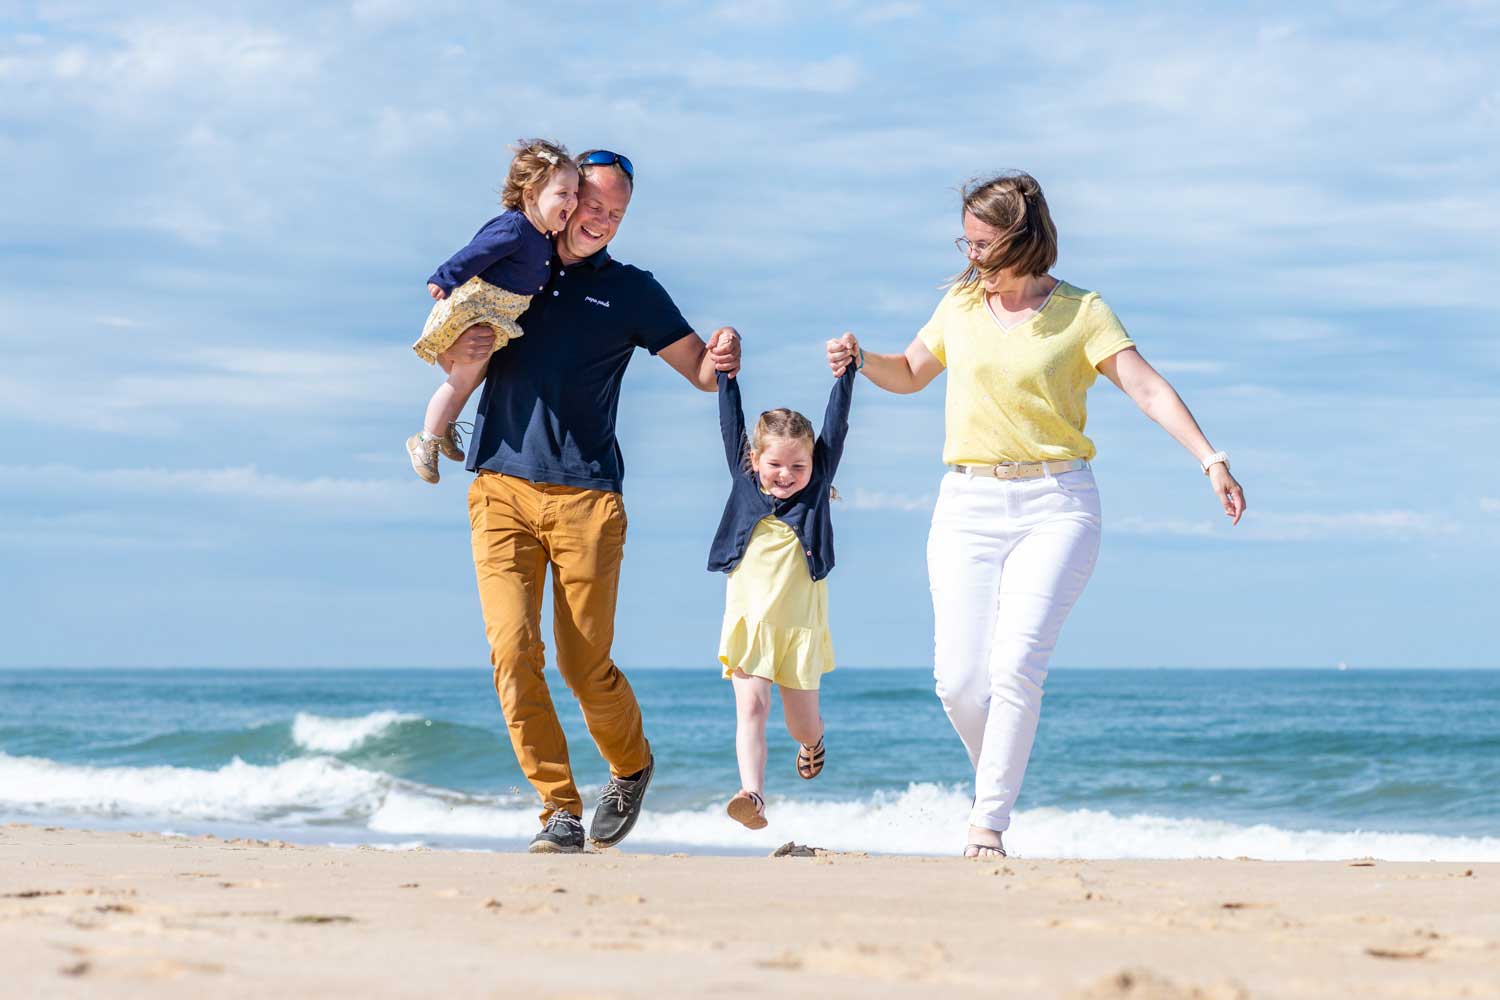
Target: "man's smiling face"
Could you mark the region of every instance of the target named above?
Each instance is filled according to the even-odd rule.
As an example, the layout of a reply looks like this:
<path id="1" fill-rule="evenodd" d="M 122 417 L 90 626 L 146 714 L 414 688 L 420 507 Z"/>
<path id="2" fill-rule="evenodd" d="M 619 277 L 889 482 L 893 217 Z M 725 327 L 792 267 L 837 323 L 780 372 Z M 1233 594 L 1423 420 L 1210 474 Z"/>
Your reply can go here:
<path id="1" fill-rule="evenodd" d="M 558 255 L 564 263 L 573 264 L 591 256 L 610 242 L 624 217 L 632 192 L 632 184 L 619 169 L 612 167 L 595 167 L 588 170 L 589 176 L 580 180 L 577 207 L 557 241 Z"/>

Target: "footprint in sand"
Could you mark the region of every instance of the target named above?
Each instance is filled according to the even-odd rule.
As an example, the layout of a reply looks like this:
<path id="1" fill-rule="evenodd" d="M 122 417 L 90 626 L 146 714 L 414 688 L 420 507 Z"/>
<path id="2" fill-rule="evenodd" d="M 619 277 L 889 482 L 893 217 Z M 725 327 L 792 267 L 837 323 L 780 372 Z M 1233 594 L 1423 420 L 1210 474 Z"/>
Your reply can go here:
<path id="1" fill-rule="evenodd" d="M 215 963 L 192 962 L 169 959 L 159 959 L 146 966 L 142 971 L 149 978 L 175 980 L 190 974 L 222 974 L 225 966 Z"/>
<path id="2" fill-rule="evenodd" d="M 1364 948 L 1366 954 L 1376 958 L 1400 960 L 1420 959 L 1426 957 L 1430 949 L 1425 947 L 1411 948 L 1373 947 Z"/>
<path id="3" fill-rule="evenodd" d="M 288 922 L 296 924 L 322 925 L 327 924 L 343 924 L 356 922 L 352 916 L 335 914 L 331 915 L 319 914 L 304 914 L 288 918 Z"/>
<path id="4" fill-rule="evenodd" d="M 1144 968 L 1127 968 L 1104 978 L 1083 989 L 1068 995 L 1071 1000 L 1187 1000 L 1248 1000 L 1249 994 L 1243 987 L 1231 982 L 1220 983 L 1205 987 L 1196 985 L 1184 986 Z"/>

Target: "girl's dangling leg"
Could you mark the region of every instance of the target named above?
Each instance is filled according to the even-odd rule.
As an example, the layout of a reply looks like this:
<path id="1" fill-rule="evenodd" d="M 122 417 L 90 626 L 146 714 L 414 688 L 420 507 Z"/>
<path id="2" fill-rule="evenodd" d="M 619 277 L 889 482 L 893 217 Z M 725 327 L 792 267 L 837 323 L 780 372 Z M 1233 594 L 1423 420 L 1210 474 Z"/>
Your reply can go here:
<path id="1" fill-rule="evenodd" d="M 799 776 L 809 779 L 817 776 L 822 771 L 824 756 L 823 739 L 824 725 L 819 712 L 819 691 L 796 689 L 783 686 L 781 692 L 785 721 L 789 733 L 800 745 L 797 766 Z"/>
<path id="2" fill-rule="evenodd" d="M 731 678 L 735 694 L 737 715 L 736 750 L 742 788 L 730 802 L 728 808 L 729 815 L 751 829 L 758 829 L 765 826 L 763 798 L 764 778 L 767 754 L 766 725 L 770 708 L 770 681 L 735 671 Z"/>
<path id="3" fill-rule="evenodd" d="M 737 714 L 736 748 L 742 789 L 763 794 L 767 753 L 766 724 L 769 715 L 771 699 L 771 683 L 763 678 L 752 677 L 737 671 L 731 678 L 735 693 Z"/>

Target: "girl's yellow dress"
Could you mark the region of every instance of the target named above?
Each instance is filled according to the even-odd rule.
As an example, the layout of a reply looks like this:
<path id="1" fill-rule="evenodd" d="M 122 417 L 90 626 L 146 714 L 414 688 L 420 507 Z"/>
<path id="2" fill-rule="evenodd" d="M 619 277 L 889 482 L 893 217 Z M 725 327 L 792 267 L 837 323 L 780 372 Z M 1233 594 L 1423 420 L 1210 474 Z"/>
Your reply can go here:
<path id="1" fill-rule="evenodd" d="M 771 515 L 756 524 L 739 565 L 728 574 L 726 607 L 718 653 L 725 678 L 737 670 L 792 689 L 817 690 L 823 674 L 834 670 L 834 654 L 829 625 L 826 579 L 813 582 L 799 538 L 788 525 Z"/>
<path id="2" fill-rule="evenodd" d="M 421 358 L 431 364 L 471 326 L 488 324 L 495 332 L 495 341 L 491 353 L 504 347 L 512 339 L 524 335 L 516 319 L 529 305 L 532 296 L 511 292 L 475 276 L 456 288 L 445 298 L 436 302 L 431 310 L 422 334 L 412 348 Z"/>

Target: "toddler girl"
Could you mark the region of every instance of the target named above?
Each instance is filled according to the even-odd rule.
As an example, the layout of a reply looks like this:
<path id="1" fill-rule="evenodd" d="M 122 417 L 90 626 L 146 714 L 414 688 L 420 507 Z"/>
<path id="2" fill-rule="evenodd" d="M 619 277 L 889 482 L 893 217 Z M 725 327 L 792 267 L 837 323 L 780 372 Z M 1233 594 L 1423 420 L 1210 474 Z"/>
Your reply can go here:
<path id="1" fill-rule="evenodd" d="M 767 749 L 765 731 L 773 682 L 780 690 L 788 732 L 800 745 L 796 763 L 797 774 L 810 780 L 822 772 L 825 750 L 817 697 L 822 674 L 835 668 L 828 622 L 826 578 L 834 563 L 830 510 L 831 486 L 846 439 L 855 369 L 851 366 L 833 385 L 821 433 L 816 438 L 808 418 L 788 409 L 762 412 L 751 439 L 747 439 L 737 380 L 719 373 L 720 424 L 733 485 L 710 555 L 708 570 L 728 573 L 726 605 L 719 654 L 724 676 L 733 682 L 737 709 L 736 748 L 742 788 L 727 804 L 728 815 L 752 830 L 766 827 L 763 791 Z"/>
<path id="2" fill-rule="evenodd" d="M 436 270 L 429 280 L 428 291 L 435 302 L 414 352 L 431 364 L 471 326 L 486 325 L 495 332 L 492 353 L 523 333 L 516 320 L 548 279 L 552 245 L 549 235 L 560 230 L 577 205 L 578 169 L 563 146 L 543 139 L 518 141 L 500 199 L 507 211 L 484 224 L 469 243 Z M 482 361 L 452 364 L 446 380 L 429 400 L 422 432 L 407 439 L 407 449 L 415 472 L 429 483 L 439 482 L 438 451 L 456 462 L 465 459 L 455 422 L 473 391 L 484 380 L 489 358 Z"/>

